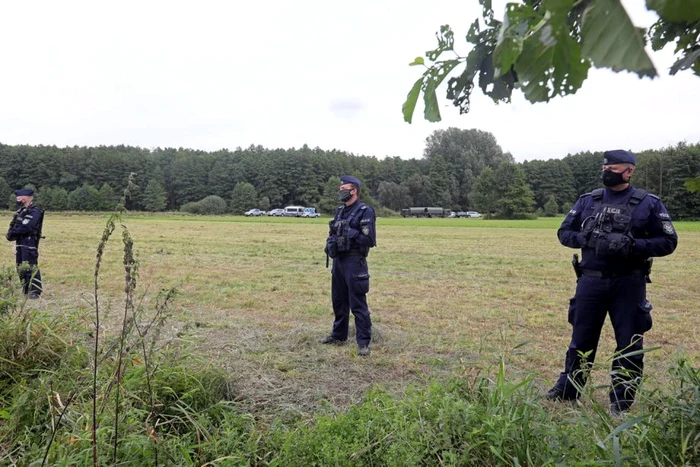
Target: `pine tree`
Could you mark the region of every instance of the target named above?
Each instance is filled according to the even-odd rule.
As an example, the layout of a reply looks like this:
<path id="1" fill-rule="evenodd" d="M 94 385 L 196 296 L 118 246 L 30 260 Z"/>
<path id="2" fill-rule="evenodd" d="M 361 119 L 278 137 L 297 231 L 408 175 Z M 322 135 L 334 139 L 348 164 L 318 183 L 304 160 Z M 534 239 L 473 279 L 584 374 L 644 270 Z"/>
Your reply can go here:
<path id="1" fill-rule="evenodd" d="M 143 193 L 141 205 L 147 211 L 153 212 L 162 211 L 167 205 L 167 194 L 164 187 L 157 180 L 150 180 L 147 185 Z"/>

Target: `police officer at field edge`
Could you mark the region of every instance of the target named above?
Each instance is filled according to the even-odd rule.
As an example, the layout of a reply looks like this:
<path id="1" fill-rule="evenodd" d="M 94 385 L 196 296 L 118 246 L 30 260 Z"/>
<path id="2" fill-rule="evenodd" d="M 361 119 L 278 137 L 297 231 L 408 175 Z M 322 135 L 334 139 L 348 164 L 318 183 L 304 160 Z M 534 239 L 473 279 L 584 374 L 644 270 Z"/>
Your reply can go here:
<path id="1" fill-rule="evenodd" d="M 359 356 L 366 356 L 370 354 L 371 329 L 372 325 L 366 298 L 369 288 L 369 280 L 368 267 L 366 258 L 370 249 L 376 245 L 375 213 L 371 207 L 358 200 L 362 182 L 351 176 L 342 176 L 339 194 L 339 200 L 345 204 L 338 207 L 334 219 L 329 222 L 329 234 L 326 244 L 326 253 L 333 259 L 332 274 L 332 303 L 335 318 L 331 334 L 320 341 L 324 344 L 342 344 L 348 339 L 349 315 L 351 310 L 355 318 L 357 350 Z"/>
<path id="2" fill-rule="evenodd" d="M 675 250 L 678 238 L 666 208 L 658 197 L 630 186 L 630 179 L 635 169 L 636 158 L 633 153 L 623 150 L 612 150 L 604 153 L 602 180 L 606 188 L 595 190 L 580 197 L 566 217 L 558 231 L 558 239 L 565 246 L 582 250 L 582 260 L 579 264 L 575 255 L 574 266 L 578 278 L 575 296 L 570 300 L 569 321 L 573 328 L 571 343 L 566 354 L 564 371 L 553 388 L 543 396 L 551 400 L 575 400 L 586 381 L 582 353 L 591 352 L 584 360 L 588 363 L 593 363 L 605 315 L 609 312 L 617 343 L 616 356 L 612 364 L 612 386 L 610 392 L 610 414 L 619 414 L 628 410 L 634 401 L 637 387 L 643 372 L 643 353 L 625 356 L 643 349 L 642 335 L 652 327 L 651 305 L 646 298 L 646 287 L 651 264 L 650 258 L 669 255 Z"/>
<path id="3" fill-rule="evenodd" d="M 18 209 L 14 216 L 6 235 L 7 240 L 16 242 L 16 262 L 20 280 L 23 286 L 24 293 L 31 299 L 39 298 L 42 291 L 42 283 L 41 276 L 38 266 L 38 246 L 41 233 L 40 231 L 43 213 L 33 202 L 34 191 L 30 189 L 21 189 L 14 192 Z"/>

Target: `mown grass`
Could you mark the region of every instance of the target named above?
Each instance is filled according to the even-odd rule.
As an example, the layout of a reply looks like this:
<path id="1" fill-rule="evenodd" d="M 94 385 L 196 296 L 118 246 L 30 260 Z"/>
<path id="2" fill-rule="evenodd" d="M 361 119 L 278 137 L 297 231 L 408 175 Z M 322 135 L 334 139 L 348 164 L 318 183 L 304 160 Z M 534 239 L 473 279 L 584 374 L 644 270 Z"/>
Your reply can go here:
<path id="1" fill-rule="evenodd" d="M 561 407 L 535 402 L 534 393 L 549 386 L 561 369 L 570 331 L 566 318 L 567 302 L 575 287 L 569 259 L 572 251 L 560 246 L 555 236 L 558 220 L 520 221 L 498 227 L 487 219 L 379 219 L 378 246 L 369 257 L 372 288 L 369 298 L 375 326 L 373 353 L 367 360 L 356 356 L 352 345 L 328 348 L 316 342 L 331 330 L 330 277 L 322 251 L 328 220 L 138 216 L 127 220 L 140 262 L 140 290 L 178 285 L 180 293 L 162 338 L 190 342 L 186 349 L 203 360 L 199 367 L 215 366 L 225 371 L 229 389 L 239 408 L 264 424 L 254 429 L 243 419 L 243 437 L 255 446 L 240 463 L 307 465 L 312 458 L 320 465 L 363 459 L 362 464 L 398 464 L 412 460 L 459 465 L 472 454 L 457 446 L 440 453 L 429 451 L 445 422 L 439 415 L 423 426 L 421 411 L 405 413 L 413 405 L 445 404 L 435 414 L 466 410 L 463 402 L 450 387 L 450 381 L 481 375 L 480 384 L 487 384 L 495 368 L 508 367 L 509 376 L 502 386 L 524 381 L 523 404 L 538 421 L 534 436 L 548 436 L 552 423 L 568 423 L 553 410 Z M 648 391 L 669 389 L 668 373 L 680 353 L 693 364 L 699 355 L 695 301 L 699 291 L 700 237 L 693 224 L 679 224 L 680 245 L 674 255 L 656 261 L 648 299 L 655 305 L 653 329 L 645 337 L 646 347 L 662 346 L 647 356 Z M 41 313 L 64 318 L 72 329 L 89 329 L 93 316 L 86 296 L 90 293 L 97 244 L 106 217 L 50 214 L 47 218 L 41 259 L 46 291 L 42 300 L 29 305 Z M 300 436 L 336 439 L 324 429 L 344 438 L 355 423 L 353 412 L 340 419 L 338 413 L 350 407 L 367 415 L 387 409 L 372 403 L 378 399 L 399 397 L 391 417 L 398 417 L 383 430 L 366 432 L 351 451 L 295 453 L 293 446 Z M 119 243 L 108 244 L 100 283 L 102 298 L 116 304 L 122 299 L 124 283 Z M 573 417 L 588 417 L 589 430 L 610 429 L 610 421 L 597 415 L 606 397 L 607 370 L 595 369 L 589 395 Z M 415 433 L 405 442 L 422 446 L 418 457 L 383 457 L 390 441 L 406 448 L 396 437 L 402 417 Z M 594 455 L 575 442 L 559 439 L 551 444 L 551 456 L 535 459 L 554 462 L 568 442 L 579 456 Z M 602 369 L 614 348 L 612 330 L 606 324 L 599 354 Z M 235 415 L 216 409 L 216 417 L 198 422 L 217 432 L 227 428 L 216 424 Z M 433 383 L 448 400 L 411 393 Z M 105 336 L 117 333 L 118 316 L 108 316 L 104 324 Z M 279 423 L 286 427 L 267 438 L 256 430 Z M 508 463 L 496 455 L 482 458 L 486 464 Z M 517 430 L 519 412 L 503 420 Z M 493 406 L 494 411 L 506 410 L 506 399 Z M 227 456 L 225 447 L 216 444 L 216 455 Z M 299 432 L 298 423 L 318 432 Z M 214 437 L 194 436 L 192 444 Z M 575 436 L 580 427 L 574 426 L 565 436 Z M 432 429 L 421 439 L 421 426 Z M 268 458 L 257 449 L 276 453 Z M 388 392 L 368 392 L 378 386 Z M 14 261 L 8 250 L 6 263 Z"/>
<path id="2" fill-rule="evenodd" d="M 371 290 L 369 300 L 375 326 L 374 354 L 368 362 L 355 358 L 352 346 L 328 349 L 315 343 L 331 329 L 330 276 L 322 249 L 327 230 L 326 220 L 310 219 L 188 217 L 184 219 L 146 216 L 128 219 L 141 265 L 141 287 L 160 288 L 163 284 L 181 287 L 171 331 L 195 340 L 199 351 L 227 368 L 255 403 L 267 406 L 277 396 L 293 411 L 317 408 L 326 400 L 341 407 L 357 398 L 371 385 L 380 381 L 396 388 L 434 374 L 449 374 L 464 361 L 480 366 L 493 361 L 506 350 L 522 342 L 528 343 L 514 358 L 515 367 L 541 374 L 540 385 L 547 386 L 559 372 L 570 331 L 566 318 L 567 304 L 575 285 L 570 263 L 572 250 L 560 246 L 556 239 L 557 218 L 534 221 L 496 221 L 477 219 L 379 219 L 378 246 L 370 255 Z M 648 297 L 654 305 L 654 329 L 646 335 L 647 346 L 663 345 L 663 350 L 648 356 L 649 372 L 661 372 L 671 354 L 682 348 L 693 359 L 700 350 L 696 332 L 700 325 L 694 302 L 699 294 L 700 236 L 691 224 L 681 224 L 679 249 L 671 256 L 656 260 Z M 47 215 L 41 262 L 47 290 L 42 306 L 79 307 L 92 279 L 95 248 L 105 217 Z M 123 288 L 119 244 L 108 245 L 101 288 L 105 296 L 117 300 Z M 610 327 L 606 324 L 600 355 L 609 355 L 614 347 Z"/>

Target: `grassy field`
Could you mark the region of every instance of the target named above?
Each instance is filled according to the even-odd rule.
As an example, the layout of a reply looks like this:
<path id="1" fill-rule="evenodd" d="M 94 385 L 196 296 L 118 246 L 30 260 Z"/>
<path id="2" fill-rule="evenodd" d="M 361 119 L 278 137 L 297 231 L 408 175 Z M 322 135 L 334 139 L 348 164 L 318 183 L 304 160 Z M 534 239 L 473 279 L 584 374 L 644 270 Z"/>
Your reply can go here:
<path id="1" fill-rule="evenodd" d="M 180 291 L 168 328 L 169 337 L 192 341 L 199 353 L 227 370 L 240 400 L 256 414 L 306 414 L 329 408 L 344 408 L 361 397 L 375 383 L 400 393 L 408 385 L 491 366 L 505 355 L 510 371 L 537 374 L 542 389 L 551 385 L 561 369 L 570 333 L 565 313 L 576 282 L 570 263 L 572 251 L 559 245 L 555 232 L 562 219 L 542 219 L 534 221 L 495 221 L 475 219 L 378 219 L 378 245 L 369 256 L 371 291 L 368 297 L 375 327 L 371 358 L 356 357 L 354 345 L 330 348 L 316 343 L 331 330 L 330 270 L 325 268 L 324 244 L 328 219 L 301 219 L 167 216 L 127 215 L 125 222 L 133 237 L 141 266 L 139 287 L 147 302 L 160 288 L 177 285 Z M 646 357 L 650 385 L 662 384 L 673 354 L 683 352 L 695 362 L 700 354 L 700 316 L 695 310 L 700 287 L 700 223 L 676 223 L 681 241 L 674 255 L 656 260 L 647 296 L 654 306 L 654 327 L 645 337 L 646 347 L 661 346 Z M 97 246 L 107 215 L 48 214 L 40 259 L 46 292 L 35 306 L 79 316 L 88 325 L 93 319 L 90 301 Z M 99 291 L 112 310 L 105 331 L 114 333 L 123 295 L 122 245 L 116 236 L 108 246 Z M 609 322 L 605 324 L 598 361 L 606 367 L 615 345 Z M 603 369 L 594 373 L 594 383 L 606 385 L 607 373 Z M 3 255 L 6 265 L 14 262 L 9 242 Z M 605 389 L 597 391 L 604 400 Z"/>

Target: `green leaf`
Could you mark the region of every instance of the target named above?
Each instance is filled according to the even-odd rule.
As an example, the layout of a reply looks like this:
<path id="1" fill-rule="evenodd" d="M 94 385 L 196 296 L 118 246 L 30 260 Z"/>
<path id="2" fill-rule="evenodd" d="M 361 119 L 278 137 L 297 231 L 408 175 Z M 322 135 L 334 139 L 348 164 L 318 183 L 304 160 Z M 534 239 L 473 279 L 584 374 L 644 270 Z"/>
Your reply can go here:
<path id="1" fill-rule="evenodd" d="M 467 34 L 466 39 L 468 43 L 477 44 L 479 40 L 480 34 L 479 20 L 477 18 L 471 25 L 469 29 Z"/>
<path id="2" fill-rule="evenodd" d="M 498 78 L 508 72 L 521 54 L 523 47 L 523 43 L 529 28 L 529 22 L 533 19 L 534 13 L 532 9 L 526 5 L 519 5 L 510 3 L 507 7 L 503 23 L 499 29 L 499 33 L 497 43 L 493 54 L 494 76 Z"/>
<path id="3" fill-rule="evenodd" d="M 547 0 L 542 4 L 547 13 L 540 23 L 535 26 L 535 32 L 528 37 L 523 46 L 523 52 L 514 66 L 522 89 L 525 96 L 531 103 L 547 101 L 557 95 L 563 96 L 574 93 L 579 89 L 586 78 L 591 63 L 582 59 L 581 46 L 569 33 L 568 13 L 573 3 L 572 0 Z"/>
<path id="4" fill-rule="evenodd" d="M 692 52 L 684 57 L 679 59 L 671 66 L 670 70 L 670 74 L 674 75 L 678 72 L 692 67 L 697 65 L 700 61 L 700 49 L 699 49 Z"/>
<path id="5" fill-rule="evenodd" d="M 423 77 L 422 77 L 416 81 L 411 89 L 408 94 L 406 100 L 402 106 L 403 117 L 405 122 L 411 123 L 416 104 L 418 99 L 423 82 Z"/>
<path id="6" fill-rule="evenodd" d="M 423 78 L 423 89 L 425 109 L 424 110 L 424 118 L 431 122 L 437 122 L 441 121 L 439 109 L 439 104 L 436 95 L 436 90 L 445 78 L 460 62 L 459 60 L 448 60 L 443 62 L 439 62 L 432 66 L 426 73 Z"/>
<path id="7" fill-rule="evenodd" d="M 487 25 L 489 26 L 493 25 L 494 21 L 494 14 L 492 6 L 492 0 L 479 0 L 479 3 L 482 7 L 482 15 Z"/>
<path id="8" fill-rule="evenodd" d="M 626 421 L 614 429 L 605 439 L 602 443 L 607 443 L 611 439 L 612 439 L 622 432 L 633 426 L 637 425 L 637 424 L 642 422 L 651 416 L 651 414 L 644 414 L 644 415 L 630 419 Z"/>
<path id="9" fill-rule="evenodd" d="M 436 90 L 434 86 L 432 86 L 424 90 L 424 117 L 427 121 L 432 122 L 437 122 L 441 121 L 441 117 L 439 109 L 439 105 L 436 94 Z"/>
<path id="10" fill-rule="evenodd" d="M 409 66 L 424 65 L 425 63 L 424 58 L 420 56 L 419 56 L 415 58 L 413 62 L 409 63 Z"/>
<path id="11" fill-rule="evenodd" d="M 644 38 L 642 30 L 634 26 L 619 0 L 595 0 L 584 10 L 581 33 L 583 45 L 582 52 L 583 56 L 590 59 L 596 67 L 607 67 L 617 72 L 624 70 L 635 72 L 640 78 L 645 76 L 652 77 L 657 76 L 657 72 L 651 60 L 644 49 Z"/>
<path id="12" fill-rule="evenodd" d="M 428 59 L 435 62 L 438 58 L 444 51 L 453 50 L 454 42 L 454 34 L 449 25 L 444 25 L 440 27 L 440 32 L 435 34 L 438 40 L 438 47 L 431 51 L 426 51 L 425 55 Z"/>
<path id="13" fill-rule="evenodd" d="M 663 19 L 671 22 L 686 23 L 691 23 L 700 20 L 700 2 L 697 0 L 646 0 L 647 9 L 654 10 Z"/>

